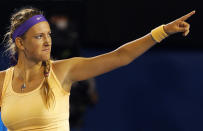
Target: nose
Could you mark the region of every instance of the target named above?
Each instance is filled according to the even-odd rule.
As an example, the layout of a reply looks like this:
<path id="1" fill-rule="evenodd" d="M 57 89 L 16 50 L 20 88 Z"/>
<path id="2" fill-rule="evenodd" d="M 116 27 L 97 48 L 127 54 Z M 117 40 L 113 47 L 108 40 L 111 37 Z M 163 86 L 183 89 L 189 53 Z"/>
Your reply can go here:
<path id="1" fill-rule="evenodd" d="M 44 43 L 47 45 L 51 45 L 51 37 L 46 35 L 44 38 Z"/>

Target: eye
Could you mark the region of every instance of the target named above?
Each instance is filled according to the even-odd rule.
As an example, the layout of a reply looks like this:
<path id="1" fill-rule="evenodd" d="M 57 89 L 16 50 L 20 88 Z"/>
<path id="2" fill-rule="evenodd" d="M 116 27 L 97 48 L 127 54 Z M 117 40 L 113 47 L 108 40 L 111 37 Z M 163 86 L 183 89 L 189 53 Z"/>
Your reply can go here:
<path id="1" fill-rule="evenodd" d="M 38 35 L 34 37 L 37 39 L 41 39 L 42 37 L 42 35 Z"/>
<path id="2" fill-rule="evenodd" d="M 47 34 L 51 37 L 52 33 L 51 35 L 51 32 Z"/>

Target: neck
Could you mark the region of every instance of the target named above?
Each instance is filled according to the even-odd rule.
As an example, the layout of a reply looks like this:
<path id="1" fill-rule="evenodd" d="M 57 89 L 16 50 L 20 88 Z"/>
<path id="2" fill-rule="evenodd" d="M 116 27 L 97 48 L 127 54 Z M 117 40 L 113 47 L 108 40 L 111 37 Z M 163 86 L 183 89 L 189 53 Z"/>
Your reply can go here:
<path id="1" fill-rule="evenodd" d="M 43 75 L 43 70 L 44 68 L 42 64 L 42 61 L 35 61 L 28 59 L 22 55 L 19 54 L 18 61 L 15 67 L 15 68 L 17 71 L 17 77 L 21 80 L 26 81 L 24 82 L 28 82 L 34 79 L 35 78 L 39 77 L 39 75 Z"/>

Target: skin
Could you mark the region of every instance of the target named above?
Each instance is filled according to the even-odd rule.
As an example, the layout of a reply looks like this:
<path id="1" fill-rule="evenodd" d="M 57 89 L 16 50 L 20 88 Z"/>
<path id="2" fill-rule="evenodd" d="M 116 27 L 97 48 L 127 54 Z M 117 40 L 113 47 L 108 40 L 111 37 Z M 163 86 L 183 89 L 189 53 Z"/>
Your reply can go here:
<path id="1" fill-rule="evenodd" d="M 77 57 L 66 59 L 54 61 L 53 65 L 54 71 L 57 77 L 63 86 L 66 91 L 69 84 L 69 88 L 73 82 L 84 80 L 97 76 L 123 66 L 127 65 L 146 51 L 156 44 L 157 42 L 152 39 L 151 33 L 150 33 L 136 40 L 129 42 L 114 50 L 108 53 L 89 58 Z M 28 84 L 35 78 L 39 79 L 43 77 L 42 61 L 50 59 L 50 52 L 41 51 L 46 48 L 51 48 L 51 37 L 49 36 L 50 32 L 50 28 L 48 22 L 40 22 L 29 29 L 26 34 L 25 39 L 19 38 L 21 37 L 16 38 L 16 44 L 19 50 L 19 59 L 17 65 L 15 66 L 16 72 L 15 71 L 16 76 L 23 80 L 24 79 L 28 80 Z M 193 11 L 165 25 L 164 29 L 167 34 L 170 35 L 181 32 L 183 36 L 187 36 L 189 32 L 190 25 L 185 21 L 189 18 L 196 12 Z M 0 92 L 2 87 L 5 74 L 5 71 L 0 71 Z M 24 72 L 25 69 L 26 74 L 22 75 Z M 40 36 L 37 34 L 41 34 Z"/>
<path id="2" fill-rule="evenodd" d="M 25 35 L 25 39 L 23 39 L 19 37 L 16 38 L 16 46 L 18 47 L 19 53 L 19 59 L 16 66 L 15 67 L 19 72 L 19 74 L 24 74 L 26 77 L 27 78 L 23 78 L 23 76 L 21 75 L 19 75 L 20 79 L 26 79 L 29 81 L 36 77 L 43 69 L 42 65 L 42 61 L 46 61 L 46 60 L 50 59 L 51 43 L 51 37 L 50 35 L 51 31 L 48 22 L 40 22 L 29 29 Z M 50 51 L 44 51 L 42 50 L 47 49 L 48 47 Z M 26 75 L 25 74 L 26 71 Z"/>

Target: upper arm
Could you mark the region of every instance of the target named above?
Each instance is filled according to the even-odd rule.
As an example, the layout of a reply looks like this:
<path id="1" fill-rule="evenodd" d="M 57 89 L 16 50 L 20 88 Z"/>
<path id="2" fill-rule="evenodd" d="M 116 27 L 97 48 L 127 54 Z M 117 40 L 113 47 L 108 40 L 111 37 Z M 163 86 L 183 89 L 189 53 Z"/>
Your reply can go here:
<path id="1" fill-rule="evenodd" d="M 4 71 L 0 71 L 0 102 L 1 100 L 2 90 L 5 76 L 6 72 Z M 0 104 L 0 106 L 1 106 L 1 105 Z"/>
<path id="2" fill-rule="evenodd" d="M 62 60 L 60 60 L 60 68 L 63 69 L 65 77 L 66 80 L 74 82 L 77 81 L 85 80 L 102 74 L 117 68 L 124 65 L 121 61 L 119 56 L 118 52 L 114 51 L 107 53 L 93 57 L 88 58 L 80 57 L 76 57 L 68 59 Z"/>

